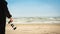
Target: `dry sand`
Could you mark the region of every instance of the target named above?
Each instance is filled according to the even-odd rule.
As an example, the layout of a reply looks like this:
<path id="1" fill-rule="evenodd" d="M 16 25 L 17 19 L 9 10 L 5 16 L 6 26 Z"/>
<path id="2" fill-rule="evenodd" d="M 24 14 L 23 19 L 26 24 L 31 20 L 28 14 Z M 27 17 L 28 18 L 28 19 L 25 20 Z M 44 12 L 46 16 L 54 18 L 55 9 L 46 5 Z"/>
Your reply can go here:
<path id="1" fill-rule="evenodd" d="M 16 27 L 17 25 L 17 29 L 15 30 L 12 29 L 10 25 L 7 24 L 6 29 L 6 34 L 60 34 L 60 24 L 56 25 L 58 24 L 15 24 Z"/>

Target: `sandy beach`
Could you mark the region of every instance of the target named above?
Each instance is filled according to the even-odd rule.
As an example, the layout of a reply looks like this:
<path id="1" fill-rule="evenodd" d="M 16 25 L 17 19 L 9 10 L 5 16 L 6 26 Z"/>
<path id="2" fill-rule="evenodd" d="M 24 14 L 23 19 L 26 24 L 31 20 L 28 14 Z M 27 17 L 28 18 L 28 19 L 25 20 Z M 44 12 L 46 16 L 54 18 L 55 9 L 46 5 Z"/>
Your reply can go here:
<path id="1" fill-rule="evenodd" d="M 7 24 L 6 27 L 6 34 L 60 34 L 60 24 L 15 24 L 16 27 L 17 25 L 17 29 L 15 30 L 13 30 L 11 26 Z"/>

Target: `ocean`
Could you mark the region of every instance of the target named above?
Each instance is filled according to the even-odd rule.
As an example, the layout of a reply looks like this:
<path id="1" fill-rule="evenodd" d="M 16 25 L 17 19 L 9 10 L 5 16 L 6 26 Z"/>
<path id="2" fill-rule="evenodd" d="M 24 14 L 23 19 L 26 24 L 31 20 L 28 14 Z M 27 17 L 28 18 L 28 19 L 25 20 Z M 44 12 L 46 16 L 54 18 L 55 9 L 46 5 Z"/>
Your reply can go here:
<path id="1" fill-rule="evenodd" d="M 13 18 L 13 22 L 11 23 L 18 24 L 60 24 L 60 17 L 21 17 L 19 18 Z M 10 19 L 7 19 L 7 24 L 9 20 Z"/>

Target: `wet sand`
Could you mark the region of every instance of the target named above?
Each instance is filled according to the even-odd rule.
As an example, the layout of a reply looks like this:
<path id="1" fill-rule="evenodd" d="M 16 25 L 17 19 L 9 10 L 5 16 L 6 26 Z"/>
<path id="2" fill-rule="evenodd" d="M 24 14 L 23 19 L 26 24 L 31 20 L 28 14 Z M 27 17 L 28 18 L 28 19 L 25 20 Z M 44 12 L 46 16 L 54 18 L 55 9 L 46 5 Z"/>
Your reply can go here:
<path id="1" fill-rule="evenodd" d="M 6 34 L 60 34 L 60 24 L 15 24 L 16 27 L 17 25 L 17 29 L 15 30 L 12 29 L 10 25 L 7 24 L 6 27 Z"/>

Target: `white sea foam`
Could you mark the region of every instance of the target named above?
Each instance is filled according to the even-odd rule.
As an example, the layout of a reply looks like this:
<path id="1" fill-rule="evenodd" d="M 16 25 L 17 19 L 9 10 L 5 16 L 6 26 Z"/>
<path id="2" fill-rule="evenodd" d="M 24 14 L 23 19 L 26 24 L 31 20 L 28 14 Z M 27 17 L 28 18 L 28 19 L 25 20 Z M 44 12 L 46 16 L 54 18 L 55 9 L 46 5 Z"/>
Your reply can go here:
<path id="1" fill-rule="evenodd" d="M 59 24 L 60 22 L 60 18 L 50 18 L 46 17 L 48 18 L 36 17 L 22 17 L 20 18 L 14 18 L 14 19 L 13 23 L 16 24 L 33 24 L 31 23 L 36 24 L 43 23 L 47 23 L 51 24 L 55 23 Z M 8 22 L 8 19 L 7 20 Z"/>

